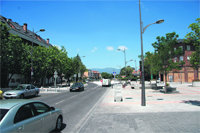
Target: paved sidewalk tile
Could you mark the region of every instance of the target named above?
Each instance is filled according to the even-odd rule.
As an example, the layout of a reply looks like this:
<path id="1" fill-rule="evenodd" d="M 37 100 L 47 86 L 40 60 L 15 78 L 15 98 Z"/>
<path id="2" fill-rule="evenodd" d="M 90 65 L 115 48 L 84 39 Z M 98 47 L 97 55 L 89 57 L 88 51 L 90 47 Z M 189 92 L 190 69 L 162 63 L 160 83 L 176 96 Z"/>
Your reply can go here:
<path id="1" fill-rule="evenodd" d="M 132 89 L 128 86 L 120 91 L 123 97 L 123 102 L 114 102 L 115 88 L 111 88 L 100 104 L 96 107 L 91 116 L 85 124 L 81 127 L 80 133 L 200 133 L 200 88 L 188 86 L 187 84 L 182 84 L 177 87 L 178 93 L 168 94 L 164 94 L 157 90 L 146 89 L 146 106 L 141 106 L 141 89 Z"/>

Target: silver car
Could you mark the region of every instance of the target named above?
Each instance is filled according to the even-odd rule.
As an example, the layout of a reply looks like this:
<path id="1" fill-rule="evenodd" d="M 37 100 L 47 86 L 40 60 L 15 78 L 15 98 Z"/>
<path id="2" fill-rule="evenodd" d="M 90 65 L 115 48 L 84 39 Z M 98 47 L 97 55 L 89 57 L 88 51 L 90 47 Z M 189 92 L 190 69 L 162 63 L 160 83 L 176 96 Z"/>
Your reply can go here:
<path id="1" fill-rule="evenodd" d="M 7 100 L 1 100 L 0 103 L 0 132 L 3 133 L 31 133 L 47 133 L 55 130 L 60 131 L 62 128 L 63 117 L 62 112 L 60 109 L 55 109 L 54 107 L 50 107 L 46 104 L 42 102 L 38 101 L 29 100 L 17 99 L 9 99 Z"/>
<path id="2" fill-rule="evenodd" d="M 3 93 L 3 97 L 7 99 L 10 98 L 21 98 L 23 99 L 25 97 L 34 96 L 38 96 L 39 92 L 39 88 L 37 88 L 34 86 L 30 84 L 21 84 L 17 86 L 17 88 L 10 90 L 6 91 Z"/>

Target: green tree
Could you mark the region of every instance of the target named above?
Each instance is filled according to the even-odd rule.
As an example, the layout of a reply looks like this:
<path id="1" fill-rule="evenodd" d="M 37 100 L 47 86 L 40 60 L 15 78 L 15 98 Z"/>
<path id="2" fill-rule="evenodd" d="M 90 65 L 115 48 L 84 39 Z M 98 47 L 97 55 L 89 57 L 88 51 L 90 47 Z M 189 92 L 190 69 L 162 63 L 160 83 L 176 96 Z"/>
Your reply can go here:
<path id="1" fill-rule="evenodd" d="M 83 64 L 79 55 L 75 56 L 77 57 L 72 58 L 73 73 L 76 74 L 76 81 L 78 81 L 79 77 L 78 78 L 78 73 L 82 74 L 79 76 L 83 77 L 82 76 L 86 70 L 86 68 L 84 64 Z"/>
<path id="2" fill-rule="evenodd" d="M 145 75 L 147 72 L 147 75 L 151 75 L 151 80 L 153 79 L 153 75 L 156 75 L 156 77 L 159 73 L 159 68 L 158 70 L 159 66 L 158 57 L 157 53 L 146 52 L 145 55 L 144 61 Z"/>
<path id="3" fill-rule="evenodd" d="M 1 41 L 1 51 L 0 55 L 1 71 L 1 87 L 7 87 L 9 82 L 13 75 L 14 74 L 21 74 L 21 67 L 23 66 L 24 52 L 25 52 L 24 48 L 25 46 L 20 38 L 17 36 L 9 33 L 9 29 L 6 25 L 1 22 L 0 21 L 1 31 L 0 29 Z M 11 74 L 10 78 L 9 75 L 9 74 Z"/>
<path id="4" fill-rule="evenodd" d="M 193 44 L 194 48 L 195 46 L 195 51 L 191 54 L 190 61 L 190 63 L 195 70 L 197 74 L 196 75 L 195 80 L 198 80 L 199 78 L 198 71 L 200 64 L 200 18 L 197 18 L 196 21 L 198 22 L 190 24 L 188 28 L 192 29 L 190 30 L 192 31 L 188 33 L 185 37 L 185 39 L 186 37 L 185 42 L 189 44 Z"/>
<path id="5" fill-rule="evenodd" d="M 157 54 L 157 69 L 164 74 L 165 78 L 165 86 L 167 81 L 166 82 L 167 77 L 167 73 L 173 69 L 177 69 L 179 70 L 183 64 L 183 62 L 175 62 L 174 63 L 173 58 L 181 55 L 182 54 L 182 50 L 181 48 L 177 48 L 177 50 L 174 50 L 174 49 L 178 44 L 177 40 L 178 36 L 175 32 L 171 32 L 173 33 L 167 33 L 165 37 L 160 37 L 159 35 L 156 39 L 158 40 L 152 44 L 155 49 L 155 50 Z"/>
<path id="6" fill-rule="evenodd" d="M 113 75 L 106 72 L 102 72 L 101 74 L 102 78 L 107 79 L 109 79 L 113 78 Z"/>
<path id="7" fill-rule="evenodd" d="M 130 77 L 132 76 L 132 73 L 134 69 L 129 66 L 125 67 L 123 67 L 120 71 L 120 75 L 124 75 L 129 78 Z"/>

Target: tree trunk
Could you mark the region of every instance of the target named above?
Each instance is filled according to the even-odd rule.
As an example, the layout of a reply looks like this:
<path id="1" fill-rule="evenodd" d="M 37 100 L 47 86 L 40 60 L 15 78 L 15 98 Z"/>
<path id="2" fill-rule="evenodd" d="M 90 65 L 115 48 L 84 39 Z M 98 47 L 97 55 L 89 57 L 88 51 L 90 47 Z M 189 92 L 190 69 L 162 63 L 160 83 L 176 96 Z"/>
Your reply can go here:
<path id="1" fill-rule="evenodd" d="M 166 71 L 164 72 L 165 78 L 165 85 L 164 90 L 166 94 L 167 91 L 167 75 Z"/>

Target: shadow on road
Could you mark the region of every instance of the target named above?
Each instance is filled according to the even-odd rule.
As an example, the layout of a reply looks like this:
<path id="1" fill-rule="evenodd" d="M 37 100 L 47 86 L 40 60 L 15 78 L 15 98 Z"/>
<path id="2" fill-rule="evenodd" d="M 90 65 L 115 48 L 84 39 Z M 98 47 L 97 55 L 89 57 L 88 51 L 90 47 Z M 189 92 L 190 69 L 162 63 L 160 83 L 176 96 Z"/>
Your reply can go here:
<path id="1" fill-rule="evenodd" d="M 62 127 L 61 131 L 53 131 L 49 133 L 62 133 L 62 130 L 66 128 L 67 125 L 64 123 L 63 122 L 61 129 Z"/>
<path id="2" fill-rule="evenodd" d="M 183 101 L 183 103 L 189 104 L 197 106 L 200 106 L 200 101 L 196 100 L 189 100 L 187 101 Z"/>

